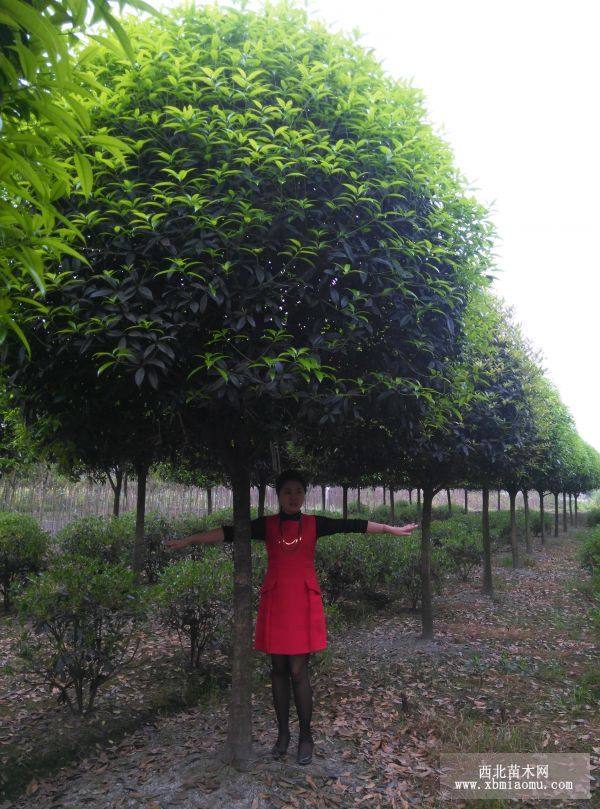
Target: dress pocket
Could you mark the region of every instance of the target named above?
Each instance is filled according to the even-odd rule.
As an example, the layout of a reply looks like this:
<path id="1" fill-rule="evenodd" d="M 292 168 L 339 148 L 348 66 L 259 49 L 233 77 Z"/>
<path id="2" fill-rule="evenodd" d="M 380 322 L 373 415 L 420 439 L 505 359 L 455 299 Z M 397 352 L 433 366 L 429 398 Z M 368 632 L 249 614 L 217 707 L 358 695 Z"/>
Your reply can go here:
<path id="1" fill-rule="evenodd" d="M 321 590 L 319 585 L 315 578 L 305 578 L 305 582 L 309 590 L 313 591 L 320 595 L 321 595 Z"/>
<path id="2" fill-rule="evenodd" d="M 277 583 L 277 579 L 269 579 L 264 581 L 260 589 L 260 594 L 267 592 L 271 590 L 275 587 Z"/>

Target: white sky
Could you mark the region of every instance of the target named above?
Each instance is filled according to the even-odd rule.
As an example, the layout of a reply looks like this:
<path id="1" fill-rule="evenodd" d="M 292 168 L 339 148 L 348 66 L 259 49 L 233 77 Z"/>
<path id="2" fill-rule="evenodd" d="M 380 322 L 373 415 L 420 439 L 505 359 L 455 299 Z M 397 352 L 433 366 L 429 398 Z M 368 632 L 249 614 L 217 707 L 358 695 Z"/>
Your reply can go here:
<path id="1" fill-rule="evenodd" d="M 357 26 L 363 33 L 362 44 L 371 47 L 388 72 L 424 90 L 431 123 L 452 146 L 458 166 L 480 201 L 490 207 L 499 236 L 496 250 L 498 269 L 497 290 L 512 307 L 526 335 L 543 353 L 547 371 L 573 415 L 580 435 L 600 450 L 600 352 L 597 340 L 600 317 L 600 262 L 593 237 L 600 221 L 600 132 L 597 100 L 600 77 L 599 0 L 415 0 L 308 0 L 309 14 L 327 21 L 332 29 L 350 31 Z M 177 0 L 155 1 L 156 7 L 175 5 Z"/>

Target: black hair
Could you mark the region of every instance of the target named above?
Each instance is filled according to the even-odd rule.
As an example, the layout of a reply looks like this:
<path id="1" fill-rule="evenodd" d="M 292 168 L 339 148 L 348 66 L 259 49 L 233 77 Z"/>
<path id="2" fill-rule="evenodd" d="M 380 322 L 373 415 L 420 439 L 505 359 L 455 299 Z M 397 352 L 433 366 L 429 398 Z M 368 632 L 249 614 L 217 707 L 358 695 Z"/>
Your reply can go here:
<path id="1" fill-rule="evenodd" d="M 305 493 L 307 489 L 307 482 L 303 474 L 297 470 L 289 469 L 281 472 L 276 479 L 275 484 L 276 493 L 279 494 L 283 484 L 289 481 L 295 481 L 301 484 Z"/>

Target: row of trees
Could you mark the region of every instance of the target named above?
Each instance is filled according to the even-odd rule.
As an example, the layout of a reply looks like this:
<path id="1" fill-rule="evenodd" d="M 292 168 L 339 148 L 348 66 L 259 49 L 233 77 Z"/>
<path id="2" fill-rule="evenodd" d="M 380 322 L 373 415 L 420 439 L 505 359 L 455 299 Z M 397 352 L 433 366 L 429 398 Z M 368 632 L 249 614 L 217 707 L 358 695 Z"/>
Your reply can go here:
<path id="1" fill-rule="evenodd" d="M 600 484 L 599 455 L 578 438 L 571 419 L 533 353 L 499 302 L 489 292 L 493 231 L 485 210 L 469 195 L 446 146 L 428 126 L 420 92 L 388 77 L 374 58 L 353 39 L 332 34 L 290 3 L 256 12 L 234 8 L 175 9 L 164 17 L 121 21 L 134 59 L 125 58 L 110 32 L 79 48 L 74 82 L 97 89 L 77 100 L 95 135 L 84 144 L 79 183 L 51 204 L 84 238 L 77 252 L 62 251 L 46 276 L 45 290 L 24 281 L 11 310 L 20 331 L 2 345 L 6 405 L 35 430 L 36 445 L 74 471 L 108 475 L 118 500 L 124 470 L 131 469 L 138 489 L 133 571 L 140 576 L 144 559 L 145 486 L 150 465 L 164 463 L 206 485 L 225 479 L 232 487 L 234 520 L 234 634 L 229 749 L 232 762 L 244 762 L 250 755 L 251 546 L 249 541 L 250 485 L 264 486 L 274 475 L 273 455 L 311 471 L 313 483 L 418 488 L 422 493 L 421 558 L 423 637 L 433 636 L 430 572 L 431 502 L 437 491 L 455 484 L 483 488 L 484 587 L 492 591 L 487 513 L 491 486 L 509 491 L 512 514 L 518 490 L 578 494 Z M 513 529 L 513 565 L 519 565 L 516 533 Z M 14 210 L 28 201 L 11 191 Z"/>

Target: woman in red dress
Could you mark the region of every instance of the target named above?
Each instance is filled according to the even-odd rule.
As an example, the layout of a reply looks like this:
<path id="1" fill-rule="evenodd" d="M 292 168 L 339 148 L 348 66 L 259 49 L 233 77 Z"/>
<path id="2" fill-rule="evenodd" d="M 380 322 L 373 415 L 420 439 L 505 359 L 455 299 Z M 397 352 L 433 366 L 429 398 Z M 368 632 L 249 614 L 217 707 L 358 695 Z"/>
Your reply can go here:
<path id="1" fill-rule="evenodd" d="M 326 648 L 326 625 L 321 593 L 314 566 L 316 538 L 338 533 L 387 533 L 402 536 L 410 534 L 416 524 L 399 527 L 358 519 L 347 520 L 302 514 L 301 509 L 304 502 L 307 485 L 302 474 L 293 469 L 280 473 L 275 484 L 281 511 L 275 515 L 251 520 L 251 538 L 266 542 L 268 566 L 260 592 L 260 600 L 254 638 L 254 649 L 271 655 L 271 678 L 274 707 L 278 723 L 278 737 L 271 753 L 277 757 L 286 754 L 290 739 L 289 724 L 290 680 L 299 721 L 299 744 L 297 758 L 298 764 L 307 764 L 312 760 L 313 742 L 310 728 L 312 713 L 312 688 L 310 684 L 308 666 L 311 653 Z M 169 547 L 182 547 L 193 542 L 233 541 L 233 526 L 223 526 L 214 530 L 164 543 Z"/>

